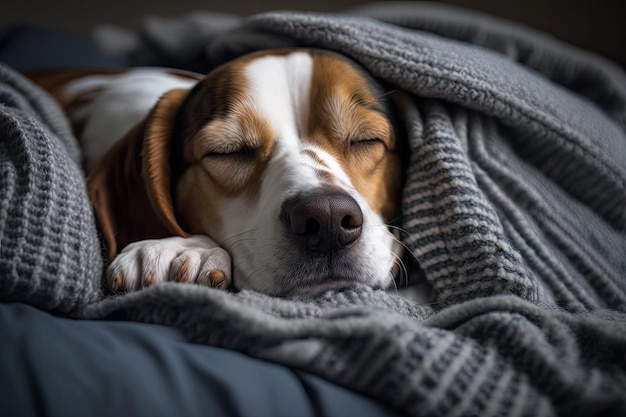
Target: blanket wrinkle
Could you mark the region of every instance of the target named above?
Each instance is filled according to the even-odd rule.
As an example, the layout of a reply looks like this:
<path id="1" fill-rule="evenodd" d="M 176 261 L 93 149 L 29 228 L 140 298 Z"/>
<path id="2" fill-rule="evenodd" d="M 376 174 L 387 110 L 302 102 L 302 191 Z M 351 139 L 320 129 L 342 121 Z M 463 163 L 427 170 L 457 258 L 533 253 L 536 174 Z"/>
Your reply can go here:
<path id="1" fill-rule="evenodd" d="M 407 96 L 398 113 L 407 133 L 409 163 L 402 201 L 403 242 L 435 293 L 436 303 L 425 307 L 393 293 L 363 287 L 326 293 L 311 301 L 280 299 L 248 291 L 230 293 L 194 285 L 166 283 L 133 293 L 102 299 L 100 247 L 72 137 L 58 108 L 40 91 L 6 67 L 0 67 L 0 151 L 0 292 L 3 301 L 21 301 L 83 319 L 119 318 L 178 327 L 192 343 L 215 345 L 308 371 L 379 400 L 408 416 L 626 416 L 626 165 L 626 84 L 623 69 L 534 31 L 479 14 L 427 3 L 376 4 L 339 15 L 277 12 L 219 22 L 220 15 L 204 12 L 173 19 L 150 18 L 133 43 L 132 63 L 207 71 L 234 57 L 253 50 L 301 45 L 337 51 L 353 58 L 388 87 Z"/>
<path id="2" fill-rule="evenodd" d="M 613 63 L 595 54 L 570 46 L 546 34 L 513 22 L 493 17 L 483 13 L 464 9 L 441 3 L 400 2 L 369 3 L 350 11 L 351 15 L 371 17 L 392 24 L 412 29 L 426 31 L 449 39 L 453 39 L 495 51 L 536 71 L 550 80 L 598 104 L 608 114 L 621 124 L 621 128 L 626 128 L 626 80 L 623 70 Z"/>

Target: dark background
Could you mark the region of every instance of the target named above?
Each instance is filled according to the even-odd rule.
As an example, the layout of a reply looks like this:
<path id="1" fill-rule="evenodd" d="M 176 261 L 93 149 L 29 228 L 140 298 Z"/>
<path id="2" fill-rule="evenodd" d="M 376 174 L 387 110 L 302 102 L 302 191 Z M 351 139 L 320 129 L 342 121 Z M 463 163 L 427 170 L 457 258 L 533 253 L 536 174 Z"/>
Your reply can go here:
<path id="1" fill-rule="evenodd" d="M 0 0 L 0 25 L 26 21 L 36 23 L 77 34 L 88 36 L 95 24 L 112 24 L 135 30 L 140 25 L 142 17 L 149 14 L 166 17 L 175 17 L 190 11 L 204 10 L 235 13 L 244 16 L 272 10 L 342 11 L 367 2 L 358 0 L 318 0 L 314 1 L 282 0 L 229 0 L 223 1 L 205 0 L 8 0 Z M 549 33 L 567 42 L 596 52 L 626 67 L 626 0 L 532 0 L 518 1 L 496 0 L 446 0 L 442 1 L 481 11 L 522 23 Z"/>

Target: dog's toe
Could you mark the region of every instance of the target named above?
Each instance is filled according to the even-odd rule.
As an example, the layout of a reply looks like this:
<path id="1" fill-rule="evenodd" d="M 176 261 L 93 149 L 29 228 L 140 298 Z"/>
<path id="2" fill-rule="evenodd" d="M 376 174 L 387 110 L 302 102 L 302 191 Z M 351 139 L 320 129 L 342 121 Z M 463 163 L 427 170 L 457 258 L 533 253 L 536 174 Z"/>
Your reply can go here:
<path id="1" fill-rule="evenodd" d="M 107 282 L 112 291 L 117 292 L 126 292 L 136 290 L 139 286 L 139 271 L 140 267 L 136 258 L 127 256 L 119 256 L 108 266 L 106 274 Z"/>
<path id="2" fill-rule="evenodd" d="M 229 284 L 229 280 L 227 275 L 222 269 L 207 267 L 209 268 L 203 268 L 198 275 L 197 283 L 203 285 L 209 286 L 210 287 L 223 289 L 227 288 Z"/>
<path id="3" fill-rule="evenodd" d="M 231 262 L 230 257 L 226 251 L 220 248 L 213 248 L 204 251 L 202 254 L 202 265 L 198 274 L 197 283 L 216 288 L 226 289 L 230 284 L 230 268 Z"/>
<path id="4" fill-rule="evenodd" d="M 149 245 L 141 248 L 139 254 L 141 261 L 141 276 L 140 287 L 146 287 L 151 286 L 159 282 L 166 281 L 170 273 L 170 267 L 177 254 L 175 250 L 170 245 L 158 243 L 160 244 Z"/>
<path id="5" fill-rule="evenodd" d="M 201 258 L 198 252 L 191 250 L 186 250 L 173 260 L 170 268 L 169 279 L 171 281 L 186 283 L 194 282 L 196 280 L 201 264 Z"/>

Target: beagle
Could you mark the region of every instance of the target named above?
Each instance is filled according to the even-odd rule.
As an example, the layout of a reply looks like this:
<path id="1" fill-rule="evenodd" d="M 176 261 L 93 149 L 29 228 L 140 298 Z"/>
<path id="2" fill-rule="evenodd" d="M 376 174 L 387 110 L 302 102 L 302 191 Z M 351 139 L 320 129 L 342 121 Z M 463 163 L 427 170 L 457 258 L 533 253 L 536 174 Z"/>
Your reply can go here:
<path id="1" fill-rule="evenodd" d="M 394 265 L 398 264 L 398 243 L 388 225 L 397 216 L 401 179 L 401 167 L 397 141 L 384 91 L 355 63 L 340 54 L 304 48 L 255 52 L 224 64 L 205 76 L 161 68 L 138 68 L 116 72 L 78 71 L 31 74 L 32 79 L 50 92 L 61 103 L 85 152 L 88 191 L 110 260 L 106 278 L 113 291 L 132 291 L 163 281 L 192 282 L 223 288 L 249 289 L 277 296 L 308 296 L 358 283 L 381 288 L 392 285 Z"/>

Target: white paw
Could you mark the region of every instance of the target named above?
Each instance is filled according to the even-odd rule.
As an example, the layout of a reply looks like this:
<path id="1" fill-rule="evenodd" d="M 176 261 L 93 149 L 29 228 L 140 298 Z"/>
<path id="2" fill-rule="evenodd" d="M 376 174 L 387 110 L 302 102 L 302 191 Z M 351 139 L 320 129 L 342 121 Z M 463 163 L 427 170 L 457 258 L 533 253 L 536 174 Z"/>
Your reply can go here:
<path id="1" fill-rule="evenodd" d="M 137 290 L 161 282 L 168 281 L 200 284 L 225 289 L 231 284 L 231 259 L 227 252 L 206 236 L 194 235 L 187 238 L 179 237 L 172 237 L 134 242 L 125 247 L 114 259 L 107 269 L 107 281 L 112 290 L 118 292 L 125 292 Z"/>

